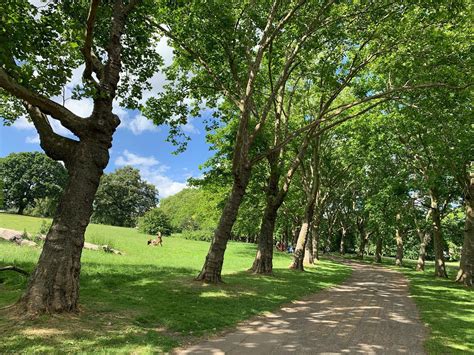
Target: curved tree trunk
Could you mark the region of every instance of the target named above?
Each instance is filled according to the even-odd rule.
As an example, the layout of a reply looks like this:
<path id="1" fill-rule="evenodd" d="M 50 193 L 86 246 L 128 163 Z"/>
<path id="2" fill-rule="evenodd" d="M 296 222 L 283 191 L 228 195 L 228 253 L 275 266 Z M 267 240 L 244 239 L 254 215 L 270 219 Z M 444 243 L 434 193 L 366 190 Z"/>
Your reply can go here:
<path id="1" fill-rule="evenodd" d="M 471 173 L 468 190 L 465 198 L 466 212 L 466 217 L 464 231 L 464 238 L 460 263 L 460 268 L 456 277 L 456 281 L 470 287 L 474 286 L 474 173 Z"/>
<path id="2" fill-rule="evenodd" d="M 375 262 L 381 264 L 382 262 L 382 254 L 383 240 L 381 235 L 380 234 L 377 236 L 376 245 L 375 258 Z"/>
<path id="3" fill-rule="evenodd" d="M 396 260 L 395 262 L 396 266 L 402 266 L 403 260 L 403 237 L 402 233 L 398 227 L 396 230 L 396 238 L 395 236 L 397 248 L 396 256 Z"/>
<path id="4" fill-rule="evenodd" d="M 289 267 L 291 269 L 295 270 L 304 271 L 303 263 L 304 261 L 304 256 L 307 239 L 309 228 L 310 221 L 312 218 L 312 212 L 306 208 L 305 214 L 299 233 L 295 250 L 293 256 L 293 260 Z"/>
<path id="5" fill-rule="evenodd" d="M 438 277 L 448 278 L 445 265 L 444 255 L 443 252 L 444 242 L 442 234 L 440 213 L 438 205 L 438 200 L 436 195 L 433 189 L 430 189 L 432 225 L 433 225 L 433 235 L 435 258 L 435 276 Z"/>
<path id="6" fill-rule="evenodd" d="M 91 215 L 93 202 L 103 170 L 107 164 L 109 158 L 107 146 L 100 146 L 93 142 L 85 142 L 78 145 L 74 158 L 66 166 L 68 170 L 68 182 L 59 203 L 55 218 L 48 233 L 36 268 L 32 275 L 25 293 L 19 300 L 19 306 L 27 315 L 35 315 L 43 313 L 77 312 L 79 293 L 79 278 L 81 265 L 80 261 L 84 239 L 84 234 Z"/>
<path id="7" fill-rule="evenodd" d="M 221 274 L 224 258 L 224 254 L 226 249 L 227 243 L 231 236 L 231 231 L 237 217 L 238 211 L 242 201 L 250 176 L 250 167 L 242 170 L 240 176 L 234 178 L 232 190 L 223 210 L 218 226 L 216 230 L 207 255 L 203 267 L 196 280 L 212 283 L 217 283 L 222 282 Z"/>
<path id="8" fill-rule="evenodd" d="M 431 239 L 430 233 L 428 231 L 424 232 L 419 229 L 417 231 L 420 241 L 419 254 L 417 262 L 416 271 L 423 271 L 425 270 L 426 248 L 429 243 Z"/>

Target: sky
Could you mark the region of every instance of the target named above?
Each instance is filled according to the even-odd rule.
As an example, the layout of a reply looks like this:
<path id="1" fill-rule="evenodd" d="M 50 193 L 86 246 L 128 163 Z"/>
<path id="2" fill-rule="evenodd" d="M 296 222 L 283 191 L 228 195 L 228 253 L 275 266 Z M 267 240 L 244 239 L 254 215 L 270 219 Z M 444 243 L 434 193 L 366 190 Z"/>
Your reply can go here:
<path id="1" fill-rule="evenodd" d="M 187 178 L 202 176 L 199 165 L 205 162 L 213 154 L 205 140 L 206 133 L 203 121 L 210 112 L 204 111 L 201 118 L 191 117 L 186 125 L 182 126 L 183 131 L 189 135 L 191 140 L 186 151 L 177 155 L 171 154 L 177 149 L 170 143 L 166 142 L 168 130 L 166 126 L 157 127 L 137 111 L 125 110 L 116 104 L 113 111 L 120 117 L 121 123 L 114 135 L 112 147 L 110 151 L 110 160 L 105 172 L 111 172 L 128 164 L 140 170 L 142 178 L 156 186 L 158 190 L 160 199 L 174 194 L 186 187 Z M 42 151 L 39 142 L 39 137 L 32 123 L 28 121 L 26 117 L 19 117 L 12 126 L 0 126 L 0 158 L 14 152 Z M 64 105 L 75 113 L 86 118 L 92 111 L 92 102 L 88 100 L 78 100 L 67 99 Z M 165 79 L 161 73 L 157 73 L 150 81 L 153 85 L 153 90 L 145 93 L 144 100 L 154 95 L 162 89 Z M 173 54 L 171 48 L 167 46 L 166 39 L 162 39 L 157 48 L 167 64 L 171 63 Z M 80 80 L 83 68 L 79 67 L 74 71 L 70 82 L 66 87 L 66 98 L 72 89 Z M 50 119 L 51 124 L 55 132 L 68 137 L 74 136 L 57 121 Z M 61 97 L 53 97 L 56 102 L 63 102 Z"/>

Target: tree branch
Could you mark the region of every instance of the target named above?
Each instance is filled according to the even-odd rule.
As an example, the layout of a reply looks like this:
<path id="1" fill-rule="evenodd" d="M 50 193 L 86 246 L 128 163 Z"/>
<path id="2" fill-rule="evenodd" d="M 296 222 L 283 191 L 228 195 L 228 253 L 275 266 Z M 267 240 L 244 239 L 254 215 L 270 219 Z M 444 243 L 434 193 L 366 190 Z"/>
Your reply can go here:
<path id="1" fill-rule="evenodd" d="M 42 95 L 36 93 L 17 83 L 14 79 L 10 77 L 4 69 L 0 68 L 0 87 L 7 91 L 10 94 L 30 104 L 39 108 L 44 113 L 51 116 L 61 122 L 62 125 L 70 130 L 79 137 L 81 137 L 87 128 L 88 121 L 75 114 L 63 106 Z"/>
<path id="2" fill-rule="evenodd" d="M 83 74 L 83 78 L 87 80 L 92 82 L 97 85 L 97 83 L 92 76 L 92 72 L 96 73 L 99 80 L 102 80 L 104 75 L 104 69 L 103 65 L 100 61 L 95 55 L 92 50 L 93 34 L 93 30 L 96 18 L 97 11 L 101 0 L 91 0 L 88 17 L 86 22 L 85 39 L 84 45 L 82 49 L 82 52 L 85 58 L 85 68 Z"/>

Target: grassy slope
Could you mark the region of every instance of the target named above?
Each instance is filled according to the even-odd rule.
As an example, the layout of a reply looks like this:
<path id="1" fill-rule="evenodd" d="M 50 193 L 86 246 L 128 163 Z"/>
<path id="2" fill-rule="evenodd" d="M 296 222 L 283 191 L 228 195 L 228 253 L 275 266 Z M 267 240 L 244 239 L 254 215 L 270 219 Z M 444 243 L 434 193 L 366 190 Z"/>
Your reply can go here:
<path id="1" fill-rule="evenodd" d="M 0 353 L 13 352 L 52 351 L 57 348 L 72 351 L 119 351 L 144 353 L 166 351 L 185 342 L 195 340 L 197 336 L 213 334 L 253 315 L 274 309 L 281 304 L 340 282 L 350 274 L 349 268 L 327 261 L 320 262 L 316 268 L 311 268 L 305 273 L 290 272 L 287 268 L 290 260 L 288 255 L 277 253 L 274 260 L 275 277 L 257 277 L 245 271 L 251 264 L 255 251 L 255 246 L 241 243 L 229 243 L 224 264 L 224 286 L 204 285 L 193 280 L 200 268 L 209 247 L 209 243 L 173 238 L 165 238 L 163 247 L 150 247 L 146 245 L 147 236 L 132 229 L 98 225 L 90 225 L 86 234 L 86 241 L 110 245 L 126 253 L 122 256 L 84 250 L 81 278 L 81 313 L 76 316 L 44 317 L 34 321 L 23 321 L 15 318 L 8 310 L 0 310 Z M 31 271 L 39 256 L 40 248 L 19 247 L 10 243 L 0 243 L 0 265 L 14 264 Z M 0 308 L 15 302 L 25 287 L 26 281 L 21 275 L 5 271 L 0 278 Z M 39 230 L 42 219 L 12 215 L 0 214 L 0 227 L 35 233 Z"/>
<path id="2" fill-rule="evenodd" d="M 432 262 L 427 262 L 426 272 L 415 272 L 416 261 L 404 259 L 404 267 L 401 268 L 394 266 L 394 258 L 383 258 L 384 265 L 403 272 L 410 281 L 410 292 L 418 307 L 423 321 L 430 329 L 429 338 L 425 344 L 426 350 L 431 354 L 451 354 L 456 353 L 465 354 L 470 353 L 474 354 L 474 293 L 472 289 L 468 289 L 453 282 L 459 265 L 457 262 L 447 263 L 447 269 L 450 279 L 434 278 L 434 266 Z M 364 258 L 364 262 L 374 263 L 373 257 L 369 256 Z M 354 256 L 347 256 L 354 259 Z"/>

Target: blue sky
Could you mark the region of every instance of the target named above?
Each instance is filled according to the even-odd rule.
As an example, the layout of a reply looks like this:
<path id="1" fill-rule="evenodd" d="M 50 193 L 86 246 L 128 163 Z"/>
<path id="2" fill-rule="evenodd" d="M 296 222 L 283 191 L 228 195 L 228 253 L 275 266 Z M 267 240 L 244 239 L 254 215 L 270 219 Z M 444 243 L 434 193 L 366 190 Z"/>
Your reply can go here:
<path id="1" fill-rule="evenodd" d="M 201 118 L 193 118 L 189 124 L 182 128 L 190 135 L 191 140 L 186 151 L 177 155 L 171 153 L 176 149 L 171 144 L 165 141 L 168 131 L 167 127 L 156 127 L 150 122 L 133 112 L 126 112 L 124 122 L 114 135 L 113 145 L 109 164 L 106 170 L 108 172 L 125 165 L 130 165 L 140 170 L 143 178 L 157 186 L 161 198 L 174 194 L 184 188 L 189 177 L 197 177 L 202 174 L 198 167 L 208 159 L 212 154 L 205 139 L 206 132 Z M 42 151 L 35 129 L 25 118 L 21 118 L 11 127 L 0 126 L 0 156 L 5 156 L 13 152 L 34 151 Z M 61 127 L 55 130 L 60 132 L 65 129 Z M 64 130 L 63 134 L 68 135 Z"/>

